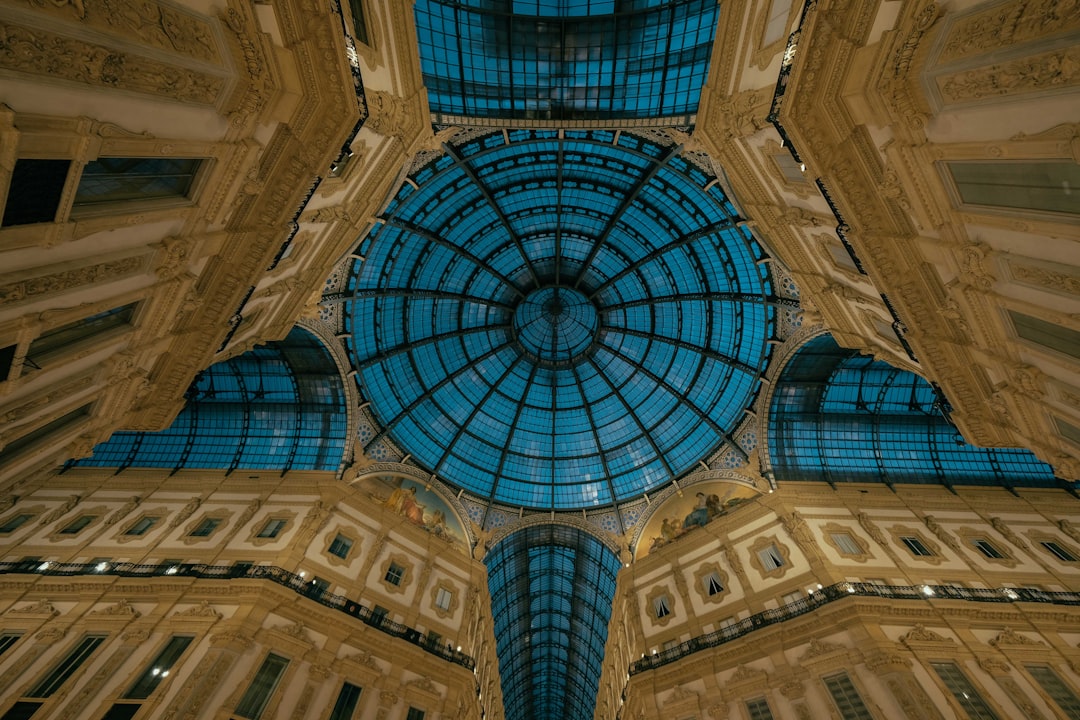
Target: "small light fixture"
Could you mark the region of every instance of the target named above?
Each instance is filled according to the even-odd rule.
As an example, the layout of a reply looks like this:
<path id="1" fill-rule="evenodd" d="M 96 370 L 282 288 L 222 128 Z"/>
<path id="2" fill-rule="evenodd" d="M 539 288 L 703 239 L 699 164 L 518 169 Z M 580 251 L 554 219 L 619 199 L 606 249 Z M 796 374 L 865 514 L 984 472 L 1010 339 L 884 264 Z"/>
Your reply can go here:
<path id="1" fill-rule="evenodd" d="M 1013 590 L 1009 588 L 1005 588 L 1002 593 L 1011 600 L 1015 600 L 1019 598 L 1019 595 Z"/>
<path id="2" fill-rule="evenodd" d="M 99 562 L 95 567 L 96 572 L 103 572 L 108 569 L 108 563 L 104 562 Z"/>
<path id="3" fill-rule="evenodd" d="M 806 167 L 805 163 L 801 163 L 800 165 L 800 169 L 803 173 L 804 172 L 806 171 Z"/>
<path id="4" fill-rule="evenodd" d="M 928 585 L 923 585 L 921 589 L 922 589 L 923 594 L 929 597 L 935 595 L 934 590 Z"/>
<path id="5" fill-rule="evenodd" d="M 47 561 L 42 563 L 36 568 L 39 572 L 47 570 L 50 566 L 50 562 Z"/>
<path id="6" fill-rule="evenodd" d="M 173 566 L 168 568 L 165 572 L 166 575 L 174 575 L 178 572 L 178 568 L 177 566 Z"/>
<path id="7" fill-rule="evenodd" d="M 302 578 L 306 577 L 306 571 L 300 571 L 298 574 L 300 578 Z"/>

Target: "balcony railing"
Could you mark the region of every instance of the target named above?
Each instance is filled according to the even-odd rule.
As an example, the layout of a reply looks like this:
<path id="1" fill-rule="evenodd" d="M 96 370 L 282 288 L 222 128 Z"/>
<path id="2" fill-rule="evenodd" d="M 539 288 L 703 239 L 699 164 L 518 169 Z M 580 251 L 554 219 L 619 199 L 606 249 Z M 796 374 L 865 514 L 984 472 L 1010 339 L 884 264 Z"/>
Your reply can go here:
<path id="1" fill-rule="evenodd" d="M 982 589 L 942 585 L 890 586 L 867 583 L 842 582 L 815 591 L 810 595 L 775 609 L 766 610 L 707 634 L 696 637 L 677 646 L 646 656 L 631 664 L 629 671 L 630 675 L 657 668 L 702 650 L 719 646 L 762 628 L 781 623 L 808 613 L 826 604 L 853 596 L 886 598 L 892 600 L 912 600 L 949 599 L 993 603 L 1032 602 L 1060 605 L 1080 605 L 1080 592 L 1049 592 L 1031 588 L 1008 588 Z"/>
<path id="2" fill-rule="evenodd" d="M 434 655 L 472 670 L 476 666 L 473 658 L 446 645 L 444 641 L 431 638 L 416 629 L 393 621 L 354 600 L 324 591 L 300 575 L 275 566 L 257 565 L 220 566 L 200 564 L 139 564 L 107 561 L 90 564 L 31 561 L 0 562 L 0 574 L 18 574 L 52 576 L 112 576 L 132 578 L 169 577 L 181 577 L 216 580 L 231 580 L 242 579 L 267 580 L 290 589 L 312 601 L 346 614 L 389 635 L 403 639 Z"/>

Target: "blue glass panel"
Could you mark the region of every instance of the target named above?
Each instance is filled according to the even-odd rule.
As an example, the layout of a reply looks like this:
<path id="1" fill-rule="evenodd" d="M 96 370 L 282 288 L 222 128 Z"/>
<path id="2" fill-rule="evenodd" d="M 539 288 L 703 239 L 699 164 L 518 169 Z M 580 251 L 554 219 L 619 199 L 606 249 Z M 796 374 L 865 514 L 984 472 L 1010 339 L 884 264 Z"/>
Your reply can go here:
<path id="1" fill-rule="evenodd" d="M 921 377 L 839 347 L 831 337 L 823 334 L 804 345 L 782 371 L 772 402 L 769 424 L 771 462 L 777 481 L 879 482 L 892 483 L 999 485 L 1010 487 L 1053 487 L 1058 484 L 1050 467 L 1037 459 L 1030 451 L 1019 449 L 985 449 L 968 444 L 940 412 L 932 387 Z"/>
<path id="2" fill-rule="evenodd" d="M 715 191 L 715 179 L 665 146 L 630 133 L 517 131 L 474 136 L 411 176 L 418 186 L 407 198 L 400 195 L 360 244 L 369 250 L 348 272 L 354 283 L 346 309 L 349 344 L 362 392 L 385 431 L 418 462 L 448 482 L 495 501 L 537 508 L 581 508 L 626 500 L 674 479 L 716 450 L 752 402 L 769 355 L 774 322 L 764 251 L 737 225 L 731 204 Z"/>
<path id="3" fill-rule="evenodd" d="M 719 11 L 717 0 L 646 0 L 635 2 L 601 0 L 417 0 L 415 10 L 422 71 L 432 112 L 473 117 L 547 119 L 596 119 L 688 116 L 696 113 L 701 89 L 707 76 Z M 523 131 L 514 141 L 534 135 Z"/>
<path id="4" fill-rule="evenodd" d="M 119 432 L 95 448 L 91 457 L 75 461 L 74 465 L 90 467 L 145 467 L 274 470 L 338 470 L 346 448 L 346 426 L 345 393 L 336 363 L 321 343 L 304 329 L 294 328 L 286 338 L 214 365 L 199 374 L 187 393 L 188 403 L 170 427 L 157 433 Z"/>
<path id="5" fill-rule="evenodd" d="M 577 718 L 590 714 L 595 703 L 619 563 L 617 556 L 594 537 L 576 528 L 550 525 L 526 528 L 510 535 L 494 546 L 486 557 L 505 712 L 508 718 Z"/>

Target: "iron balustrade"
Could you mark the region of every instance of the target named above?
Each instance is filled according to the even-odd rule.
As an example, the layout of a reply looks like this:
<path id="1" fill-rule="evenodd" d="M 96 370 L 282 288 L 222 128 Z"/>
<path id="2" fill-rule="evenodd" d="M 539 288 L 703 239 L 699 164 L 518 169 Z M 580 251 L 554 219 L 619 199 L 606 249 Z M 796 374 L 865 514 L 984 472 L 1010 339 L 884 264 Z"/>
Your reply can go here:
<path id="1" fill-rule="evenodd" d="M 475 660 L 463 652 L 454 650 L 442 640 L 430 638 L 417 629 L 393 621 L 354 600 L 322 590 L 300 575 L 276 566 L 258 565 L 243 565 L 221 566 L 201 564 L 140 564 L 120 562 L 68 563 L 34 560 L 22 560 L 14 562 L 0 562 L 0 574 L 19 574 L 53 576 L 113 576 L 129 578 L 176 577 L 217 580 L 254 579 L 271 581 L 324 606 L 337 610 L 389 635 L 403 639 L 436 656 L 471 670 L 475 668 Z"/>
<path id="2" fill-rule="evenodd" d="M 915 600 L 946 599 L 995 603 L 1030 602 L 1060 605 L 1080 605 L 1080 592 L 1049 592 L 1031 588 L 1006 588 L 984 589 L 942 585 L 891 586 L 868 583 L 842 582 L 815 591 L 809 595 L 775 609 L 765 610 L 715 631 L 693 638 L 678 645 L 643 657 L 630 665 L 629 674 L 633 675 L 660 667 L 702 650 L 717 647 L 759 629 L 784 622 L 811 612 L 824 605 L 849 597 L 877 597 L 893 600 Z"/>

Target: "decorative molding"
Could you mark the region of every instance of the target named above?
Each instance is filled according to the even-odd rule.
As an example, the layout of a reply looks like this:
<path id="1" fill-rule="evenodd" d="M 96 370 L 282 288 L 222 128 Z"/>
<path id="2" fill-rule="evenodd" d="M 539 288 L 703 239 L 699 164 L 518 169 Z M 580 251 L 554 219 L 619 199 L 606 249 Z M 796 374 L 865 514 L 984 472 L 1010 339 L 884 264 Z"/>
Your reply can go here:
<path id="1" fill-rule="evenodd" d="M 109 616 L 126 617 L 134 619 L 142 616 L 135 608 L 131 606 L 127 600 L 120 600 L 99 610 L 90 611 L 89 615 L 96 616 Z"/>
<path id="2" fill-rule="evenodd" d="M 846 647 L 840 644 L 823 641 L 816 638 L 812 638 L 809 643 L 807 650 L 799 658 L 800 662 L 804 662 L 821 656 L 848 650 Z"/>
<path id="3" fill-rule="evenodd" d="M 994 647 L 1007 646 L 1036 646 L 1045 645 L 1045 642 L 1038 640 L 1034 640 L 1018 633 L 1009 627 L 1005 627 L 995 638 L 989 641 L 989 644 Z"/>
<path id="4" fill-rule="evenodd" d="M 220 619 L 224 616 L 219 612 L 206 600 L 201 600 L 199 603 L 185 610 L 174 613 L 172 617 L 197 618 L 207 618 Z"/>
<path id="5" fill-rule="evenodd" d="M 51 603 L 48 599 L 41 599 L 35 603 L 20 607 L 12 607 L 5 612 L 5 615 L 18 615 L 37 616 L 54 617 L 61 614 Z"/>
<path id="6" fill-rule="evenodd" d="M 953 639 L 943 636 L 933 631 L 928 629 L 921 624 L 916 624 L 914 628 L 900 638 L 901 643 L 909 646 L 913 643 L 945 643 L 956 644 Z"/>

